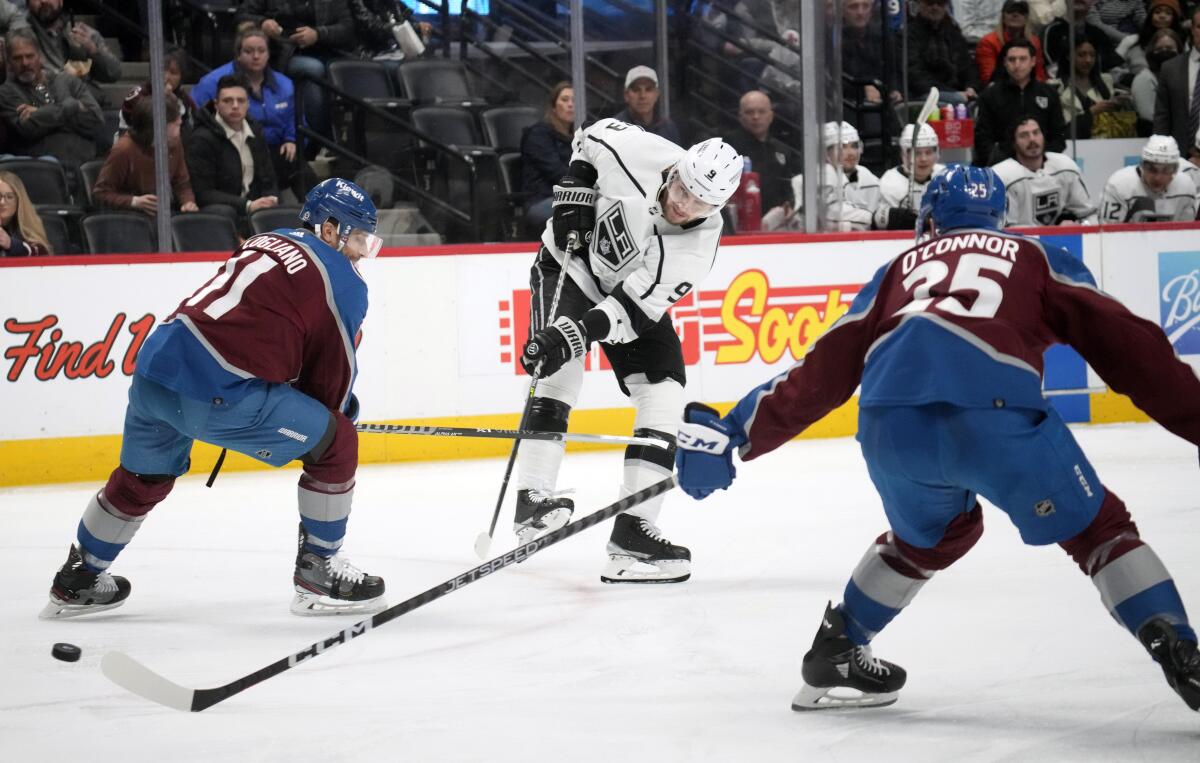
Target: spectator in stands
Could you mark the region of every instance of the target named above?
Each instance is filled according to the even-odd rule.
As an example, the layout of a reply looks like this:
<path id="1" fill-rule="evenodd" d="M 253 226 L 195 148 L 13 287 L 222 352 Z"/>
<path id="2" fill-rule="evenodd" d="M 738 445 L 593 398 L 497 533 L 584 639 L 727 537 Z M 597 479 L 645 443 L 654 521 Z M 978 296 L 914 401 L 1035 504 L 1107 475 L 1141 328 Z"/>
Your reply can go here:
<path id="1" fill-rule="evenodd" d="M 1101 71 L 1106 72 L 1122 64 L 1123 60 L 1116 51 L 1116 44 L 1103 29 L 1092 24 L 1088 20 L 1094 0 L 1071 0 L 1072 11 L 1071 20 L 1065 17 L 1056 19 L 1048 24 L 1043 33 L 1043 47 L 1047 63 L 1053 66 L 1068 60 L 1071 29 L 1073 25 L 1075 40 L 1086 39 L 1091 42 L 1097 53 Z M 1051 71 L 1051 76 L 1070 77 L 1065 72 Z"/>
<path id="2" fill-rule="evenodd" d="M 917 15 L 909 22 L 908 65 L 909 98 L 923 99 L 933 86 L 939 89 L 941 103 L 964 103 L 976 97 L 977 71 L 972 61 L 969 47 L 961 31 L 949 13 L 949 0 L 918 0 Z"/>
<path id="3" fill-rule="evenodd" d="M 1151 39 L 1158 30 L 1165 29 L 1173 30 L 1181 39 L 1184 35 L 1179 0 L 1150 0 L 1149 12 L 1138 33 L 1127 36 L 1118 45 L 1117 51 L 1125 60 L 1125 67 L 1130 75 L 1134 78 L 1148 67 L 1147 54 L 1150 48 Z"/>
<path id="4" fill-rule="evenodd" d="M 740 127 L 724 139 L 745 158 L 750 160 L 750 169 L 759 174 L 761 187 L 761 207 L 764 219 L 773 214 L 787 219 L 795 207 L 791 178 L 801 173 L 803 168 L 794 152 L 772 136 L 771 129 L 774 118 L 773 106 L 769 97 L 761 91 L 750 90 L 740 98 L 738 115 Z"/>
<path id="5" fill-rule="evenodd" d="M 1121 223 L 1126 222 L 1193 221 L 1196 216 L 1196 186 L 1179 169 L 1180 153 L 1174 137 L 1153 134 L 1141 151 L 1141 164 L 1123 167 L 1111 175 L 1103 192 L 1101 208 L 1101 222 Z"/>
<path id="6" fill-rule="evenodd" d="M 891 67 L 884 67 L 885 55 L 881 21 L 878 12 L 878 4 L 870 0 L 843 0 L 842 72 L 844 76 L 860 81 L 870 80 L 877 84 L 863 84 L 857 93 L 847 88 L 846 97 L 872 104 L 881 104 L 886 94 L 892 104 L 904 100 L 897 85 L 900 73 L 899 46 L 891 45 Z"/>
<path id="7" fill-rule="evenodd" d="M 154 217 L 157 212 L 156 177 L 153 147 L 153 121 L 152 98 L 142 96 L 132 108 L 128 131 L 118 139 L 106 159 L 93 189 L 93 197 L 98 205 L 120 210 L 132 209 Z M 182 123 L 182 109 L 179 99 L 168 92 L 165 96 L 165 105 L 169 174 L 173 203 L 182 213 L 198 211 L 185 160 L 180 135 Z"/>
<path id="8" fill-rule="evenodd" d="M 28 23 L 35 35 L 46 68 L 52 73 L 65 71 L 87 82 L 97 102 L 103 102 L 103 94 L 95 83 L 110 83 L 118 81 L 121 75 L 121 62 L 118 55 L 110 51 L 99 32 L 86 24 L 74 22 L 71 14 L 63 12 L 63 0 L 28 0 Z"/>
<path id="9" fill-rule="evenodd" d="M 249 86 L 249 98 L 248 115 L 260 128 L 271 158 L 279 187 L 290 187 L 298 172 L 295 105 L 293 83 L 289 78 L 270 67 L 268 39 L 264 31 L 251 28 L 238 33 L 233 46 L 233 60 L 208 72 L 192 89 L 192 95 L 202 106 L 215 98 L 218 81 L 230 74 L 241 74 Z M 297 192 L 298 198 L 303 198 L 305 193 Z"/>
<path id="10" fill-rule="evenodd" d="M 660 115 L 657 108 L 660 95 L 657 75 L 654 69 L 647 66 L 635 66 L 628 71 L 625 80 L 624 100 L 627 107 L 614 115 L 616 119 L 638 126 L 677 144 L 681 144 L 681 137 L 674 122 Z"/>
<path id="11" fill-rule="evenodd" d="M 1011 137 L 1012 157 L 995 165 L 993 169 L 1004 183 L 1006 191 L 1006 225 L 1017 226 L 1054 225 L 1073 223 L 1095 223 L 1096 208 L 1091 199 L 1077 164 L 1066 154 L 1046 151 L 1043 132 L 1037 120 L 1031 116 L 1017 119 Z"/>
<path id="12" fill-rule="evenodd" d="M 350 12 L 354 18 L 356 34 L 362 57 L 387 62 L 396 62 L 420 57 L 424 52 L 433 30 L 432 25 L 426 22 L 411 23 L 412 10 L 396 0 L 350 0 Z"/>
<path id="13" fill-rule="evenodd" d="M 996 20 L 1000 15 L 1002 7 L 1007 4 L 1004 0 L 954 0 L 952 7 L 953 15 L 967 41 L 972 45 L 976 45 L 996 28 Z"/>
<path id="14" fill-rule="evenodd" d="M 272 163 L 262 136 L 262 128 L 247 117 L 250 87 L 241 75 L 229 74 L 218 81 L 216 95 L 209 108 L 213 117 L 196 127 L 185 150 L 187 167 L 197 202 L 204 208 L 219 205 L 229 209 L 214 209 L 239 220 L 260 209 L 274 207 L 278 203 L 276 182 Z"/>
<path id="15" fill-rule="evenodd" d="M 28 22 L 24 8 L 18 6 L 8 0 L 0 0 L 0 84 L 4 81 L 6 75 L 3 36 L 7 34 L 9 30 L 27 26 Z M 0 134 L 0 146 L 4 137 Z"/>
<path id="16" fill-rule="evenodd" d="M 262 30 L 284 50 L 291 52 L 290 58 L 276 56 L 279 67 L 299 83 L 306 121 L 317 134 L 333 139 L 332 124 L 329 111 L 329 99 L 324 89 L 306 77 L 326 78 L 326 63 L 341 57 L 356 44 L 353 18 L 341 0 L 245 0 L 235 19 L 239 22 L 250 21 L 261 26 Z M 306 150 L 311 157 L 316 153 L 315 143 Z"/>
<path id="17" fill-rule="evenodd" d="M 0 171 L 0 257 L 45 256 L 53 253 L 42 222 L 19 177 L 12 172 Z"/>
<path id="18" fill-rule="evenodd" d="M 1187 55 L 1179 55 L 1165 62 L 1159 72 L 1154 119 L 1154 134 L 1169 135 L 1175 138 L 1177 145 L 1184 146 L 1190 145 L 1192 138 L 1200 127 L 1200 77 L 1195 74 L 1200 68 L 1200 5 L 1191 14 L 1191 48 Z"/>
<path id="19" fill-rule="evenodd" d="M 181 111 L 181 142 L 185 145 L 197 120 L 204 118 L 190 94 L 181 89 L 183 66 L 183 50 L 177 47 L 172 47 L 165 52 L 163 82 L 167 93 L 173 95 L 179 100 Z M 117 134 L 113 137 L 114 141 L 127 132 L 133 107 L 145 96 L 152 93 L 152 83 L 148 81 L 140 85 L 136 86 L 127 93 L 122 103 L 119 115 Z"/>
<path id="20" fill-rule="evenodd" d="M 64 165 L 71 185 L 75 185 L 78 166 L 96 156 L 95 136 L 104 122 L 101 108 L 82 80 L 66 72 L 50 73 L 45 69 L 34 32 L 28 28 L 9 31 L 6 41 L 8 79 L 0 88 L 0 115 L 6 124 L 11 151 L 34 156 L 52 156 Z"/>
<path id="21" fill-rule="evenodd" d="M 1049 83 L 1057 86 L 1069 132 L 1071 120 L 1075 120 L 1074 134 L 1077 139 L 1110 138 L 1131 138 L 1136 136 L 1136 114 L 1131 110 L 1132 100 L 1127 93 L 1117 92 L 1111 75 L 1099 71 L 1096 65 L 1096 50 L 1088 39 L 1076 39 L 1073 68 L 1065 62 L 1060 63 L 1058 71 L 1064 75 L 1064 79 Z M 1072 80 L 1065 79 L 1073 71 L 1075 76 Z"/>
<path id="22" fill-rule="evenodd" d="M 525 229 L 539 236 L 551 214 L 553 186 L 563 178 L 567 171 L 572 151 L 571 145 L 575 115 L 573 89 L 570 82 L 563 81 L 556 84 L 549 93 L 543 119 L 523 131 L 520 148 L 521 156 L 521 189 L 526 195 Z"/>
<path id="23" fill-rule="evenodd" d="M 1006 0 L 1002 8 L 999 24 L 979 41 L 976 51 L 976 62 L 982 87 L 986 87 L 1004 69 L 1000 64 L 1000 52 L 1006 42 L 1016 39 L 1027 39 L 1033 44 L 1035 52 L 1035 65 L 1034 76 L 1039 82 L 1047 79 L 1040 39 L 1034 33 L 1029 20 L 1029 3 L 1025 0 Z"/>
<path id="24" fill-rule="evenodd" d="M 992 165 L 1010 156 L 1011 147 L 1006 137 L 1012 134 L 1015 119 L 1031 114 L 1044 128 L 1047 151 L 1064 151 L 1066 134 L 1061 104 L 1056 89 L 1033 78 L 1035 48 L 1029 40 L 1022 38 L 1007 42 L 1002 49 L 1000 58 L 1004 63 L 1004 74 L 986 88 L 980 96 L 975 126 L 974 163 L 982 165 Z"/>
<path id="25" fill-rule="evenodd" d="M 1145 22 L 1147 15 L 1146 0 L 1095 0 L 1087 16 L 1088 23 L 1104 31 L 1114 43 L 1120 43 L 1126 36 L 1137 33 L 1140 26 Z"/>
<path id="26" fill-rule="evenodd" d="M 1135 76 L 1130 90 L 1138 116 L 1138 131 L 1140 136 L 1147 136 L 1152 133 L 1158 84 L 1158 76 L 1164 64 L 1180 54 L 1184 47 L 1183 38 L 1171 28 L 1156 30 L 1147 44 L 1146 58 L 1148 66 Z"/>
<path id="27" fill-rule="evenodd" d="M 1067 14 L 1067 8 L 1069 0 L 1029 0 L 1030 6 L 1030 22 L 1036 32 L 1042 33 L 1047 25 L 1056 19 L 1063 17 Z"/>

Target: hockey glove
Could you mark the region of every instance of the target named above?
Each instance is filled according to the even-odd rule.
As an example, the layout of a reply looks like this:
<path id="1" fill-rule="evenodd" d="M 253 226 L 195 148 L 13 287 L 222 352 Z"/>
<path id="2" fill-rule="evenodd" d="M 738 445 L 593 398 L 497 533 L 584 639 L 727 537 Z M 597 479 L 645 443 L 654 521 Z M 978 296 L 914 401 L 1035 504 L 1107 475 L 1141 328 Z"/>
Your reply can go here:
<path id="1" fill-rule="evenodd" d="M 535 333 L 525 345 L 521 358 L 522 367 L 529 375 L 544 378 L 552 375 L 570 360 L 583 356 L 587 349 L 589 342 L 584 325 L 567 316 L 561 316 L 549 326 Z"/>
<path id="2" fill-rule="evenodd" d="M 571 162 L 569 171 L 553 189 L 553 217 L 552 221 L 555 244 L 560 251 L 565 251 L 571 232 L 575 233 L 580 244 L 585 246 L 590 243 L 596 221 L 595 206 L 597 195 L 595 187 L 597 175 L 594 166 L 582 161 Z"/>
<path id="3" fill-rule="evenodd" d="M 700 403 L 692 402 L 686 406 L 677 437 L 676 465 L 680 487 L 686 493 L 699 501 L 718 489 L 727 489 L 737 474 L 732 461 L 733 449 L 745 443 L 746 437 L 739 427 L 719 417 L 718 411 Z"/>
<path id="4" fill-rule="evenodd" d="M 917 215 L 910 209 L 897 207 L 888 210 L 887 230 L 914 230 L 917 222 Z"/>

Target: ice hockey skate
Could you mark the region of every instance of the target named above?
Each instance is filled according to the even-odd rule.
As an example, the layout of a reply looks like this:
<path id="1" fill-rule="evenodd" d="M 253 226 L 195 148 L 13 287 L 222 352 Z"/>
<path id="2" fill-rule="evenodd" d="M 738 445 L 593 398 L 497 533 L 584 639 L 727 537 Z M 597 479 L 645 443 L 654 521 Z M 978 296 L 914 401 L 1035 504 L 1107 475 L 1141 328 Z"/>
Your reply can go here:
<path id="1" fill-rule="evenodd" d="M 1144 625 L 1138 632 L 1138 639 L 1145 647 L 1155 661 L 1159 663 L 1169 684 L 1192 710 L 1200 711 L 1200 654 L 1195 641 L 1179 638 L 1175 628 L 1165 620 L 1157 618 Z"/>
<path id="2" fill-rule="evenodd" d="M 50 602 L 44 607 L 39 616 L 43 619 L 60 619 L 91 614 L 113 609 L 122 605 L 132 589 L 129 582 L 125 577 L 109 575 L 105 572 L 92 572 L 86 568 L 76 546 L 72 545 L 66 562 L 55 575 L 50 592 Z"/>
<path id="3" fill-rule="evenodd" d="M 664 538 L 654 524 L 640 517 L 622 514 L 615 518 L 614 527 L 607 546 L 609 561 L 601 576 L 602 583 L 674 583 L 686 581 L 690 576 L 690 549 L 673 544 Z"/>
<path id="4" fill-rule="evenodd" d="M 874 658 L 869 646 L 857 646 L 845 635 L 845 624 L 842 613 L 829 604 L 811 648 L 803 659 L 802 674 L 804 685 L 792 701 L 792 709 L 799 711 L 845 708 L 881 707 L 895 703 L 899 691 L 906 682 L 906 672 L 895 664 Z"/>
<path id="5" fill-rule="evenodd" d="M 350 614 L 373 614 L 386 608 L 384 596 L 385 584 L 382 578 L 365 574 L 339 552 L 330 557 L 323 557 L 305 548 L 307 534 L 301 525 L 294 577 L 295 594 L 290 607 L 293 614 L 304 616 Z"/>
<path id="6" fill-rule="evenodd" d="M 574 509 L 573 501 L 565 497 L 563 493 L 550 493 L 532 489 L 518 490 L 513 529 L 518 538 L 519 545 L 523 545 L 563 527 L 569 521 Z"/>

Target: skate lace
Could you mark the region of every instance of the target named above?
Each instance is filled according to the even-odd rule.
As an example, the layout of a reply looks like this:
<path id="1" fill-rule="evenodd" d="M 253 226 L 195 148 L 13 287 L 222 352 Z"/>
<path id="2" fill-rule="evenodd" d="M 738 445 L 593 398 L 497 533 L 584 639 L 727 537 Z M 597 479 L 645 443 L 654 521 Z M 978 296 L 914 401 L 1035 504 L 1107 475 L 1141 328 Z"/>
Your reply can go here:
<path id="1" fill-rule="evenodd" d="M 639 518 L 639 525 L 643 533 L 653 540 L 664 544 L 671 545 L 669 541 L 663 536 L 659 528 L 647 520 Z"/>
<path id="2" fill-rule="evenodd" d="M 878 676 L 890 675 L 891 670 L 879 660 L 873 656 L 872 649 L 868 646 L 855 648 L 855 661 L 860 668 L 869 673 Z"/>
<path id="3" fill-rule="evenodd" d="M 100 572 L 97 576 L 92 588 L 98 593 L 109 593 L 117 591 L 118 587 L 112 576 L 106 572 Z"/>
<path id="4" fill-rule="evenodd" d="M 332 577 L 347 581 L 353 584 L 358 584 L 364 579 L 365 573 L 356 567 L 346 558 L 338 554 L 336 554 L 326 560 L 327 570 Z"/>
<path id="5" fill-rule="evenodd" d="M 532 503 L 540 503 L 551 500 L 572 495 L 576 492 L 574 488 L 555 491 L 549 491 L 537 489 L 531 489 L 529 493 L 529 498 Z"/>

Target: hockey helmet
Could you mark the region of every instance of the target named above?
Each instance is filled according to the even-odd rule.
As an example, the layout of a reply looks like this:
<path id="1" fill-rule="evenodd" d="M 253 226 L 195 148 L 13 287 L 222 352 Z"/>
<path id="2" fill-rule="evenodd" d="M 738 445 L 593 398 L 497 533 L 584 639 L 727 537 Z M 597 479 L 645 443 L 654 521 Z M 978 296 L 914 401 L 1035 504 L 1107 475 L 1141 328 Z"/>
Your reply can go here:
<path id="1" fill-rule="evenodd" d="M 739 152 L 719 138 L 710 138 L 689 148 L 676 165 L 674 171 L 683 187 L 701 202 L 711 207 L 709 214 L 724 205 L 740 185 L 743 168 L 743 160 Z"/>
<path id="2" fill-rule="evenodd" d="M 382 240 L 375 235 L 377 224 L 377 211 L 374 203 L 362 188 L 350 181 L 340 178 L 329 178 L 314 186 L 307 195 L 299 215 L 301 221 L 316 227 L 331 219 L 337 221 L 340 251 L 353 236 L 364 236 L 361 245 L 365 256 L 374 257 L 382 246 Z"/>
<path id="3" fill-rule="evenodd" d="M 965 228 L 981 228 L 998 229 L 1002 227 L 1006 209 L 1006 193 L 1004 183 L 991 168 L 954 164 L 931 180 L 923 196 L 917 222 L 916 234 L 919 241 L 931 220 L 936 232 Z"/>
<path id="4" fill-rule="evenodd" d="M 824 124 L 822 132 L 823 146 L 827 148 L 836 145 L 856 144 L 860 144 L 860 135 L 854 126 L 845 121 L 839 122 L 832 121 Z"/>
<path id="5" fill-rule="evenodd" d="M 1166 135 L 1152 135 L 1143 147 L 1141 154 L 1142 162 L 1166 165 L 1177 165 L 1180 158 L 1180 150 L 1174 137 Z"/>
<path id="6" fill-rule="evenodd" d="M 928 123 L 921 123 L 916 133 L 915 148 L 939 148 L 939 142 L 937 134 Z M 907 150 L 914 148 L 913 130 L 914 124 L 908 124 L 903 129 L 899 142 L 902 149 Z"/>

